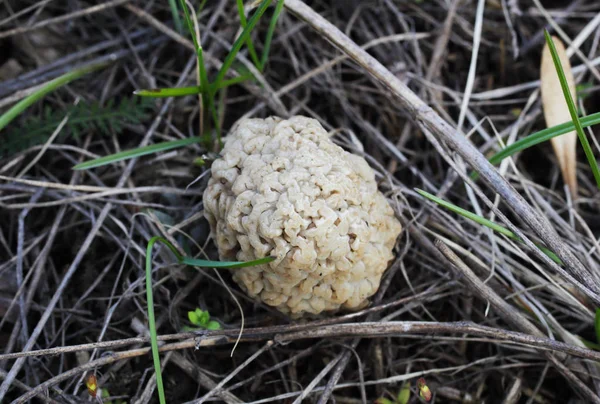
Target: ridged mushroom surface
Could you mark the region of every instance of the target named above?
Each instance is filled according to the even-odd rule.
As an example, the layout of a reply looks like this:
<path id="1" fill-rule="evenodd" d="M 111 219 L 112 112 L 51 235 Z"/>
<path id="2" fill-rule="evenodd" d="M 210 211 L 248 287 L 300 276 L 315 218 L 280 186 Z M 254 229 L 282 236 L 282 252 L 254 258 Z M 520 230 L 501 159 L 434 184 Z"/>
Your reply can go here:
<path id="1" fill-rule="evenodd" d="M 205 215 L 211 226 L 221 259 L 244 261 L 273 255 L 276 259 L 269 264 L 233 270 L 233 278 L 249 295 L 294 317 L 307 313 L 318 314 L 324 311 L 362 308 L 377 290 L 382 276 L 393 256 L 393 247 L 402 228 L 387 200 L 378 190 L 373 170 L 363 158 L 347 152 L 332 142 L 323 127 L 314 119 L 297 116 L 285 120 L 276 117 L 241 120 L 226 138 L 221 155 L 211 166 L 212 176 L 204 193 Z"/>

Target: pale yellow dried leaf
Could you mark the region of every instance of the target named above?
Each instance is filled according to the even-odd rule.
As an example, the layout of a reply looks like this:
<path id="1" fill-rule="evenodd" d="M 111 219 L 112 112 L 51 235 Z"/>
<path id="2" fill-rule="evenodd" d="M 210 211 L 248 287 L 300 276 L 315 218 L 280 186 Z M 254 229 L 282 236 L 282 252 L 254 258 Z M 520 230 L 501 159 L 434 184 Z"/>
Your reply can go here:
<path id="1" fill-rule="evenodd" d="M 572 120 L 562 91 L 560 83 L 547 43 L 543 49 L 541 64 L 541 90 L 543 109 L 547 128 Z M 577 196 L 576 156 L 577 134 L 573 131 L 551 139 L 552 145 L 562 172 L 563 179 L 568 186 L 573 197 Z M 576 88 L 570 63 L 563 44 L 559 38 L 552 36 L 553 40 L 562 65 L 572 98 L 576 103 Z"/>

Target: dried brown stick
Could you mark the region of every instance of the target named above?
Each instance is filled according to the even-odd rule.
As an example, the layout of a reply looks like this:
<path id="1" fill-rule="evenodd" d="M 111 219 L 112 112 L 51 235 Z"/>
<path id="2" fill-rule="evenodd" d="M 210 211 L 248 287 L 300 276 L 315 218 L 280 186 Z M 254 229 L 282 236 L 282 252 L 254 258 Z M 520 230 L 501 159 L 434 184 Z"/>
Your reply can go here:
<path id="1" fill-rule="evenodd" d="M 345 53 L 374 78 L 391 92 L 423 130 L 429 130 L 439 139 L 443 141 L 475 169 L 505 201 L 514 213 L 527 223 L 530 227 L 565 264 L 572 275 L 578 280 L 577 287 L 589 296 L 595 303 L 600 304 L 600 284 L 561 239 L 548 220 L 533 209 L 526 201 L 498 172 L 467 138 L 463 134 L 458 132 L 425 103 L 398 78 L 373 57 L 362 49 L 336 27 L 321 16 L 300 0 L 286 0 L 285 7 Z M 538 258 L 560 273 L 562 269 L 538 249 L 531 250 Z"/>
<path id="2" fill-rule="evenodd" d="M 200 385 L 208 390 L 213 390 L 217 386 L 216 382 L 206 375 L 193 363 L 178 352 L 173 352 L 172 359 L 173 363 L 180 367 L 180 368 Z M 238 404 L 244 402 L 230 392 L 224 390 L 220 390 L 215 393 L 217 396 L 228 404 Z"/>
<path id="3" fill-rule="evenodd" d="M 11 36 L 21 34 L 42 28 L 47 26 L 56 24 L 102 11 L 103 10 L 129 2 L 131 0 L 113 0 L 84 9 L 67 14 L 45 20 L 33 25 L 19 27 L 6 31 L 0 33 L 0 39 Z"/>
<path id="4" fill-rule="evenodd" d="M 469 286 L 471 290 L 483 300 L 489 302 L 503 319 L 521 331 L 532 335 L 539 338 L 544 338 L 543 334 L 537 327 L 524 317 L 519 314 L 516 309 L 498 295 L 475 274 L 445 243 L 438 239 L 434 244 L 451 263 Z M 545 355 L 548 359 L 557 369 L 564 376 L 573 383 L 575 391 L 590 402 L 596 403 L 600 403 L 600 398 L 590 389 L 554 355 L 545 351 Z"/>
<path id="5" fill-rule="evenodd" d="M 447 45 L 450 38 L 451 31 L 458 7 L 462 0 L 454 0 L 448 9 L 448 13 L 444 22 L 442 31 L 436 40 L 432 57 L 426 73 L 425 79 L 427 82 L 431 82 L 438 77 L 442 66 L 442 59 L 447 50 Z M 441 91 L 431 89 L 432 96 L 440 101 L 442 100 Z"/>
<path id="6" fill-rule="evenodd" d="M 268 330 L 273 334 L 315 328 L 338 323 L 350 322 L 366 315 L 393 308 L 397 306 L 404 306 L 416 301 L 423 303 L 430 302 L 446 297 L 455 292 L 447 292 L 446 290 L 452 288 L 452 283 L 448 283 L 442 287 L 431 287 L 419 293 L 412 295 L 390 302 L 382 304 L 342 316 L 315 321 L 309 323 L 278 326 L 266 328 L 258 328 L 254 331 Z M 53 356 L 61 354 L 99 349 L 111 349 L 121 348 L 126 346 L 150 342 L 149 337 L 134 337 L 119 340 L 98 342 L 68 346 L 64 346 L 30 351 L 18 352 L 0 355 L 0 362 L 24 357 L 41 356 Z M 164 335 L 158 337 L 159 341 L 178 341 L 199 336 L 199 333 L 187 332 Z M 432 245 L 432 248 L 440 254 Z M 235 330 L 234 334 L 240 331 Z"/>
<path id="7" fill-rule="evenodd" d="M 263 347 L 258 350 L 247 359 L 218 383 L 215 387 L 208 392 L 202 397 L 194 402 L 195 403 L 200 404 L 205 402 L 211 397 L 221 391 L 225 384 L 246 367 L 251 363 L 259 356 L 273 346 L 273 341 L 269 340 Z"/>
<path id="8" fill-rule="evenodd" d="M 18 380 L 15 380 L 14 385 L 18 388 L 22 390 L 29 391 L 31 390 L 31 387 L 22 382 Z M 43 395 L 39 397 L 40 400 L 46 403 L 53 404 L 60 404 L 59 402 Z M 0 369 L 0 379 L 1 379 L 5 378 L 7 374 L 4 370 Z"/>
<path id="9" fill-rule="evenodd" d="M 277 342 L 288 342 L 306 339 L 339 338 L 360 337 L 365 338 L 398 337 L 413 335 L 466 334 L 486 338 L 499 343 L 514 344 L 540 350 L 556 351 L 582 358 L 600 362 L 600 352 L 598 352 L 542 337 L 480 325 L 470 322 L 400 322 L 373 322 L 336 324 L 310 329 L 286 333 L 281 333 L 281 327 L 273 327 L 253 329 L 246 329 L 242 341 L 258 341 L 273 340 Z M 150 348 L 142 348 L 122 352 L 114 353 L 95 360 L 56 376 L 39 385 L 13 402 L 15 404 L 23 403 L 59 383 L 69 378 L 77 375 L 117 361 L 145 355 L 150 353 Z M 239 330 L 228 330 L 224 331 L 212 332 L 205 336 L 165 345 L 158 349 L 162 352 L 176 350 L 232 344 L 236 342 Z"/>

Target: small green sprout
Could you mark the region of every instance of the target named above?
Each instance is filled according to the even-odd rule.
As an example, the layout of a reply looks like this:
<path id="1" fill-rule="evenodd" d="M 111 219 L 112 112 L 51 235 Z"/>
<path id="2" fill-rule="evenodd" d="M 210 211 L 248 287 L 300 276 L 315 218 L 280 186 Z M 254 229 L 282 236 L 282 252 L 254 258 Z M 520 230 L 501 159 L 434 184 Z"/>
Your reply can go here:
<path id="1" fill-rule="evenodd" d="M 208 311 L 204 311 L 198 308 L 193 311 L 188 311 L 188 318 L 191 323 L 198 328 L 209 330 L 218 330 L 222 328 L 219 322 L 210 319 L 210 315 Z M 190 330 L 194 330 L 193 328 L 185 327 Z"/>
<path id="2" fill-rule="evenodd" d="M 410 382 L 408 382 L 403 384 L 397 395 L 393 400 L 383 397 L 378 398 L 375 402 L 375 404 L 407 404 L 410 398 L 411 391 L 410 390 Z"/>

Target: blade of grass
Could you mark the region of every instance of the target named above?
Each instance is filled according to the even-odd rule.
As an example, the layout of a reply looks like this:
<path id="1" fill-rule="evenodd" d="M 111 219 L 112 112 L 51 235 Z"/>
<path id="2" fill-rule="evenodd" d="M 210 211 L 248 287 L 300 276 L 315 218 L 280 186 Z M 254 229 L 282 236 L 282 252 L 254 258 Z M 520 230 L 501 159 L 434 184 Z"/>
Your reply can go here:
<path id="1" fill-rule="evenodd" d="M 547 128 L 527 136 L 511 144 L 489 158 L 490 163 L 495 165 L 507 158 L 519 152 L 549 140 L 555 137 L 569 132 L 575 129 L 574 122 L 570 121 L 562 124 Z M 598 112 L 581 118 L 580 120 L 582 127 L 589 127 L 600 123 L 600 112 Z M 476 179 L 479 175 L 475 172 L 471 174 L 471 178 Z"/>
<path id="2" fill-rule="evenodd" d="M 532 134 L 510 145 L 494 155 L 488 160 L 493 164 L 497 164 L 506 158 L 516 153 L 538 144 L 549 140 L 555 137 L 569 132 L 575 129 L 573 122 L 565 122 L 565 123 L 548 128 Z M 581 118 L 580 122 L 583 127 L 589 127 L 600 123 L 600 112 L 598 112 Z"/>
<path id="3" fill-rule="evenodd" d="M 508 229 L 474 213 L 461 208 L 438 197 L 423 190 L 415 188 L 415 191 L 422 196 L 449 210 L 475 222 L 491 229 L 515 241 L 522 242 L 520 238 Z M 550 250 L 542 246 L 536 244 L 536 246 L 555 262 L 562 265 L 562 261 Z"/>
<path id="4" fill-rule="evenodd" d="M 202 94 L 202 86 L 190 86 L 188 87 L 162 88 L 152 89 L 143 89 L 134 91 L 134 95 L 143 97 L 162 98 L 184 96 Z M 238 76 L 228 80 L 224 80 L 221 84 L 219 88 L 220 89 L 234 85 L 252 78 L 254 77 L 250 74 Z"/>
<path id="5" fill-rule="evenodd" d="M 159 400 L 160 404 L 166 404 L 166 400 L 164 392 L 158 344 L 153 298 L 152 281 L 152 250 L 154 245 L 159 242 L 167 246 L 176 257 L 178 263 L 197 267 L 220 268 L 238 268 L 245 267 L 267 263 L 273 261 L 274 257 L 266 257 L 261 259 L 245 262 L 225 262 L 196 259 L 182 256 L 172 244 L 164 238 L 159 236 L 155 236 L 150 239 L 147 245 L 145 265 L 145 275 L 147 303 L 148 324 L 150 336 L 152 356 L 156 377 L 156 385 L 159 396 Z"/>
<path id="6" fill-rule="evenodd" d="M 17 103 L 7 111 L 0 117 L 0 130 L 7 126 L 8 124 L 30 106 L 42 98 L 49 93 L 89 73 L 107 65 L 107 63 L 102 63 L 83 67 L 72 71 L 52 80 L 41 88 Z"/>
<path id="7" fill-rule="evenodd" d="M 171 9 L 172 14 L 174 23 L 176 29 L 180 34 L 183 32 L 181 19 L 180 18 L 176 0 L 169 0 L 169 4 Z"/>
<path id="8" fill-rule="evenodd" d="M 248 36 L 246 43 L 247 48 L 251 58 L 256 68 L 260 71 L 262 66 L 260 62 L 257 54 L 253 44 L 251 36 Z M 243 0 L 236 0 L 237 4 L 238 13 L 239 15 L 242 28 L 246 28 L 247 24 L 245 13 Z"/>
<path id="9" fill-rule="evenodd" d="M 134 91 L 134 95 L 145 97 L 162 98 L 171 97 L 175 97 L 193 95 L 199 94 L 203 91 L 201 86 L 190 86 L 188 87 L 166 88 L 146 89 L 138 90 Z"/>
<path id="10" fill-rule="evenodd" d="M 598 187 L 600 189 L 600 171 L 588 140 L 584 132 L 580 122 L 576 106 L 571 95 L 566 77 L 560 61 L 560 59 L 554 43 L 550 35 L 547 30 L 544 30 L 545 38 L 550 50 L 552 57 L 561 85 L 562 91 L 564 96 L 572 119 L 579 139 L 581 143 Z"/>
<path id="11" fill-rule="evenodd" d="M 284 0 L 278 0 L 275 9 L 274 13 L 271 19 L 265 40 L 263 51 L 261 58 L 260 66 L 260 70 L 263 71 L 266 65 L 270 51 L 271 44 L 273 35 L 276 28 L 277 22 L 283 8 Z"/>
<path id="12" fill-rule="evenodd" d="M 152 283 L 152 248 L 156 242 L 161 242 L 169 247 L 173 253 L 177 256 L 179 261 L 181 256 L 171 243 L 167 240 L 157 236 L 150 239 L 147 245 L 145 267 L 146 271 L 146 286 L 148 321 L 148 326 L 150 335 L 152 355 L 156 378 L 156 385 L 159 396 L 159 400 L 160 404 L 166 404 L 166 400 L 164 391 L 158 346 L 157 333 L 154 309 Z"/>
<path id="13" fill-rule="evenodd" d="M 180 262 L 187 265 L 199 267 L 218 268 L 224 268 L 233 269 L 265 264 L 271 262 L 276 258 L 273 257 L 266 257 L 259 259 L 251 261 L 243 262 L 221 261 L 216 261 L 197 259 L 187 257 L 183 257 Z"/>
<path id="14" fill-rule="evenodd" d="M 219 84 L 224 78 L 235 59 L 244 42 L 245 42 L 263 14 L 266 10 L 271 2 L 271 0 L 263 0 L 252 16 L 248 21 L 248 23 L 234 43 L 230 51 L 226 57 L 220 69 L 214 82 L 213 81 L 212 93 L 216 92 L 216 88 L 218 88 Z"/>
<path id="15" fill-rule="evenodd" d="M 94 168 L 129 159 L 155 153 L 170 150 L 181 147 L 200 142 L 202 138 L 198 137 L 191 137 L 189 138 L 166 142 L 157 143 L 152 145 L 124 151 L 92 160 L 81 163 L 73 167 L 74 170 L 84 170 Z"/>
<path id="16" fill-rule="evenodd" d="M 188 95 L 196 95 L 202 93 L 202 86 L 191 86 L 189 87 L 154 88 L 152 88 L 145 90 L 136 90 L 132 93 L 141 97 L 161 98 L 174 97 L 182 97 Z M 231 79 L 222 81 L 219 90 L 226 87 L 232 86 L 253 78 L 252 74 L 246 74 L 244 75 L 235 77 Z"/>

